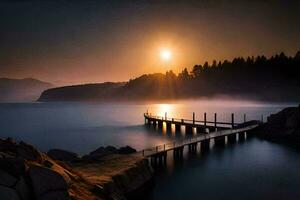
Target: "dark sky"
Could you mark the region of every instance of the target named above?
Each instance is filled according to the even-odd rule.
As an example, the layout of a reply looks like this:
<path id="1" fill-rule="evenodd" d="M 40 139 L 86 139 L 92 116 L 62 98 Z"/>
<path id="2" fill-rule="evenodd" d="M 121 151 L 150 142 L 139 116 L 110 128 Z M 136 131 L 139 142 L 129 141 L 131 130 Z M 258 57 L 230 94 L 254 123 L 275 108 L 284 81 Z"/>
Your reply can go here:
<path id="1" fill-rule="evenodd" d="M 92 82 L 115 81 L 123 81 L 145 73 L 162 72 L 171 69 L 177 72 L 184 67 L 191 67 L 195 64 L 201 64 L 205 61 L 232 59 L 233 57 L 263 54 L 269 56 L 283 51 L 288 55 L 294 55 L 300 48 L 300 0 L 255 0 L 251 1 L 197 0 L 98 0 L 73 1 L 69 0 L 59 1 L 41 1 L 9 0 L 11 1 L 0 1 L 0 77 L 20 78 L 31 77 L 51 82 L 55 84 L 70 84 Z M 169 49 L 172 53 L 172 59 L 167 62 L 162 60 L 159 55 L 161 49 Z"/>

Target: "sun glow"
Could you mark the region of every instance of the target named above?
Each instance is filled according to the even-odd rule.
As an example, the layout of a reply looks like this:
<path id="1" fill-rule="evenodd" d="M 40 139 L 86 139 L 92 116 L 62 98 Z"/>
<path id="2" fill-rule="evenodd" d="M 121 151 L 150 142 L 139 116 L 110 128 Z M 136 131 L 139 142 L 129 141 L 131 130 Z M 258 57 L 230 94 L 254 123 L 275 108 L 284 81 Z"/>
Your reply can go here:
<path id="1" fill-rule="evenodd" d="M 158 104 L 157 115 L 160 116 L 165 116 L 165 112 L 166 113 L 170 114 L 173 110 L 173 106 L 170 104 Z"/>
<path id="2" fill-rule="evenodd" d="M 171 59 L 172 55 L 171 51 L 167 49 L 163 49 L 162 51 L 161 49 L 160 55 L 163 60 L 167 61 Z"/>

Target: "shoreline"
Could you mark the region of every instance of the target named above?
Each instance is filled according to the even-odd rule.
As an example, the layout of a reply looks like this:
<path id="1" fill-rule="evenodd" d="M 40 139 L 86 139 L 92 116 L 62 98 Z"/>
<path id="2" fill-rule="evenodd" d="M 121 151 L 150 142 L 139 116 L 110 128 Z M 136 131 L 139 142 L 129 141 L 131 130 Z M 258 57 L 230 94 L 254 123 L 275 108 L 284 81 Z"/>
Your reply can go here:
<path id="1" fill-rule="evenodd" d="M 69 199 L 76 200 L 86 200 L 125 199 L 129 197 L 139 196 L 141 190 L 153 182 L 154 173 L 147 159 L 134 153 L 131 153 L 129 147 L 121 148 L 115 153 L 103 154 L 108 149 L 112 149 L 112 147 L 100 148 L 94 151 L 99 154 L 90 154 L 85 157 L 80 158 L 74 153 L 62 150 L 56 151 L 56 155 L 63 159 L 56 159 L 48 153 L 41 152 L 31 145 L 23 142 L 16 143 L 11 138 L 6 139 L 0 139 L 0 178 L 0 193 L 3 198 L 22 199 L 26 200 L 35 199 L 60 199 L 65 200 Z M 18 184 L 22 184 L 21 189 L 19 188 Z M 101 155 L 99 149 L 103 150 Z"/>

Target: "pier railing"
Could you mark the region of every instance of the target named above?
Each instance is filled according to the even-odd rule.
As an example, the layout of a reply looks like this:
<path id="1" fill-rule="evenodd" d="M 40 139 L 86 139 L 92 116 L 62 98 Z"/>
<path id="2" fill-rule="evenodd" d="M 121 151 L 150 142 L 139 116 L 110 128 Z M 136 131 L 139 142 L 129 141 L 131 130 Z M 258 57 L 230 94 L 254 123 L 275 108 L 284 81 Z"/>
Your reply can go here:
<path id="1" fill-rule="evenodd" d="M 181 147 L 194 143 L 201 142 L 201 141 L 215 138 L 225 136 L 242 132 L 245 132 L 253 129 L 259 126 L 259 124 L 254 124 L 246 127 L 235 129 L 231 129 L 218 131 L 207 134 L 201 134 L 201 135 L 190 138 L 178 140 L 160 145 L 150 148 L 145 149 L 139 152 L 137 153 L 139 153 L 146 157 L 154 155 L 159 153 L 168 151 Z"/>
<path id="2" fill-rule="evenodd" d="M 204 125 L 206 123 L 207 125 L 211 124 L 213 125 L 217 124 L 222 125 L 232 125 L 232 123 L 231 122 L 227 122 L 217 121 L 218 122 L 212 121 L 196 120 L 192 121 L 194 120 L 182 118 L 181 119 L 179 118 L 167 118 L 159 116 L 157 116 L 145 113 L 145 116 L 155 119 L 160 120 L 172 122 L 180 122 L 184 123 L 197 124 Z M 238 125 L 242 123 L 236 123 L 235 121 L 234 125 Z"/>
<path id="3" fill-rule="evenodd" d="M 171 130 L 171 125 L 174 124 L 176 129 L 180 130 L 180 126 L 185 126 L 187 132 L 192 133 L 194 127 L 198 135 L 193 137 L 185 139 L 178 140 L 160 145 L 150 148 L 142 150 L 141 152 L 143 156 L 150 156 L 154 155 L 181 147 L 206 140 L 214 138 L 228 136 L 230 135 L 247 131 L 254 129 L 262 123 L 262 121 L 254 120 L 246 122 L 246 116 L 244 113 L 244 123 L 236 123 L 234 120 L 234 113 L 231 114 L 231 122 L 223 122 L 217 121 L 217 113 L 214 114 L 214 121 L 208 121 L 206 112 L 204 115 L 204 120 L 195 120 L 195 113 L 193 113 L 193 119 L 175 118 L 168 118 L 166 112 L 164 117 L 150 114 L 152 113 L 144 113 L 145 123 L 156 126 L 162 127 L 162 123 L 166 123 L 167 129 Z M 205 131 L 208 129 L 208 132 Z"/>
<path id="4" fill-rule="evenodd" d="M 167 117 L 167 113 L 166 112 L 164 118 L 163 116 L 151 115 L 153 114 L 146 112 L 148 113 L 144 113 L 145 120 L 146 119 L 148 119 L 160 121 L 172 123 L 179 123 L 183 125 L 192 125 L 196 126 L 199 125 L 204 126 L 219 127 L 226 128 L 224 127 L 230 128 L 228 127 L 233 128 L 236 126 L 240 125 L 242 123 L 236 123 L 234 120 L 234 115 L 232 112 L 231 117 L 231 122 L 227 122 L 217 121 L 217 113 L 214 114 L 214 121 L 208 121 L 207 118 L 207 113 L 204 113 L 204 120 L 196 120 L 195 117 L 195 113 L 193 113 L 193 119 L 177 118 L 173 118 Z M 246 122 L 246 116 L 244 113 L 244 122 Z"/>

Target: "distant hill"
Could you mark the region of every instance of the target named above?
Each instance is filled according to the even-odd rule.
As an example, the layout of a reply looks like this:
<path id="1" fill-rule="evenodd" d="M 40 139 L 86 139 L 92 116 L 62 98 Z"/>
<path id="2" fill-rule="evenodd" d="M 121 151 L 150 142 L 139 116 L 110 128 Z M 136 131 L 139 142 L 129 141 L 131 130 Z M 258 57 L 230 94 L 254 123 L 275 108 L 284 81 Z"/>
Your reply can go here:
<path id="1" fill-rule="evenodd" d="M 49 88 L 54 87 L 52 84 L 31 78 L 19 79 L 0 78 L 0 102 L 32 102 L 37 100 L 41 93 L 43 91 Z"/>
<path id="2" fill-rule="evenodd" d="M 43 92 L 38 100 L 39 101 L 93 101 L 106 100 L 116 95 L 117 89 L 123 86 L 126 83 L 122 82 L 114 83 L 110 82 L 106 82 L 104 83 L 90 84 L 78 85 L 68 86 L 49 89 Z"/>
<path id="3" fill-rule="evenodd" d="M 72 86 L 52 89 L 43 92 L 39 100 L 42 101 L 85 101 L 94 100 L 105 101 L 110 100 L 114 101 L 125 100 L 161 100 L 178 99 L 210 97 L 218 96 L 242 99 L 272 101 L 300 101 L 300 76 L 299 72 L 300 66 L 300 51 L 293 57 L 288 57 L 283 53 L 267 58 L 264 56 L 241 58 L 236 58 L 231 61 L 213 61 L 211 65 L 206 62 L 202 65 L 195 65 L 190 72 L 186 68 L 178 74 L 169 71 L 164 74 L 159 73 L 144 75 L 124 83 L 108 83 Z"/>

